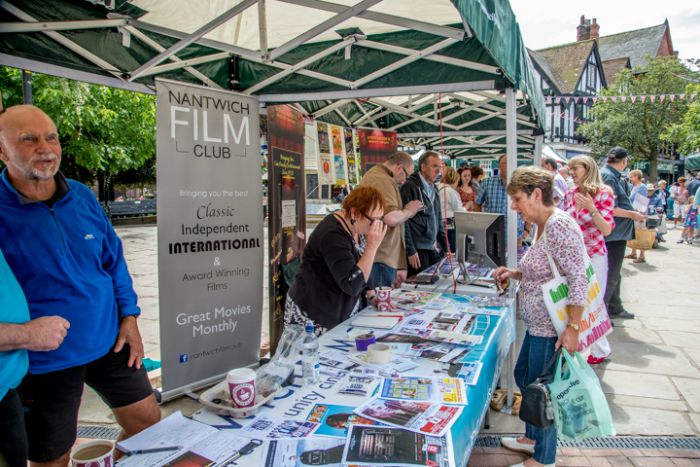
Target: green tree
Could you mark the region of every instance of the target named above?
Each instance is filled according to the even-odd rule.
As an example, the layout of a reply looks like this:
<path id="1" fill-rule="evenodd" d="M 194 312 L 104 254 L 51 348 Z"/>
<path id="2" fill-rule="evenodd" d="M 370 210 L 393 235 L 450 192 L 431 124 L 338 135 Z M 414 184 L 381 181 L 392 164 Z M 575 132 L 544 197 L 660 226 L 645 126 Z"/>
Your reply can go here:
<path id="1" fill-rule="evenodd" d="M 626 96 L 625 101 L 619 99 L 615 102 L 609 99 L 605 101 L 599 97 L 593 108 L 593 119 L 579 128 L 579 133 L 586 138 L 596 154 L 603 156 L 611 146 L 622 146 L 629 150 L 634 160 L 645 160 L 649 162 L 649 174 L 652 179 L 657 179 L 657 161 L 660 150 L 664 143 L 661 136 L 673 125 L 679 123 L 685 114 L 688 104 L 684 99 L 674 99 L 646 98 L 644 102 L 638 97 L 633 102 L 630 96 L 656 96 L 683 93 L 690 77 L 695 74 L 673 57 L 649 59 L 648 66 L 643 69 L 623 70 L 615 82 L 615 86 L 604 91 L 602 96 Z"/>
<path id="2" fill-rule="evenodd" d="M 681 122 L 673 125 L 661 136 L 664 140 L 677 145 L 679 150 L 683 154 L 688 155 L 700 149 L 700 98 L 697 98 L 690 103 L 686 112 Z M 687 96 L 695 95 L 700 97 L 700 84 L 689 84 L 685 92 Z"/>
<path id="3" fill-rule="evenodd" d="M 155 97 L 144 94 L 38 74 L 33 74 L 33 89 L 34 103 L 54 119 L 60 134 L 64 158 L 62 169 L 66 174 L 88 183 L 97 178 L 101 185 L 100 198 L 107 192 L 113 177 L 127 171 L 140 168 L 155 157 Z M 21 73 L 16 68 L 0 67 L 0 90 L 3 96 L 3 103 L 6 108 L 22 102 Z"/>

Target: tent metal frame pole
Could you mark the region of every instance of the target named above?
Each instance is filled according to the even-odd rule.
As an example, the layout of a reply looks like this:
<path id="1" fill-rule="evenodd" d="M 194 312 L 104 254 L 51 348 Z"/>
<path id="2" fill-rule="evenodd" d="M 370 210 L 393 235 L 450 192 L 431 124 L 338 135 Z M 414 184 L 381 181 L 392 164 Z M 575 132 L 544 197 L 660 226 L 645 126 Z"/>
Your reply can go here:
<path id="1" fill-rule="evenodd" d="M 494 89 L 496 83 L 492 80 L 481 80 L 483 81 L 462 82 L 406 86 L 402 86 L 387 88 L 369 88 L 320 92 L 287 93 L 259 94 L 260 102 L 274 102 L 276 103 L 321 100 L 332 100 L 348 98 L 365 98 L 408 95 L 413 94 L 427 94 L 437 92 L 446 92 L 463 91 L 468 92 L 474 90 Z"/>
<path id="2" fill-rule="evenodd" d="M 326 102 L 328 105 L 322 108 L 311 114 L 311 116 L 315 119 L 326 114 L 331 112 L 338 108 L 339 108 L 353 101 L 353 99 L 343 99 L 330 103 Z"/>
<path id="3" fill-rule="evenodd" d="M 116 67 L 70 40 L 56 31 L 44 31 L 43 33 L 63 46 L 96 65 L 105 71 L 117 77 L 121 78 L 121 74 Z M 21 20 L 27 22 L 36 22 L 37 20 L 28 14 L 6 1 L 1 1 L 0 7 L 4 9 Z"/>
<path id="4" fill-rule="evenodd" d="M 369 112 L 362 106 L 362 104 L 355 99 L 351 100 L 365 116 L 369 116 Z M 370 124 L 371 124 L 376 128 L 378 128 L 378 125 L 373 121 L 375 120 L 371 120 Z"/>
<path id="5" fill-rule="evenodd" d="M 334 111 L 348 126 L 351 126 L 351 122 L 349 120 L 340 110 L 336 108 Z"/>
<path id="6" fill-rule="evenodd" d="M 163 52 L 165 48 L 140 30 L 132 26 L 126 26 L 123 28 L 139 40 L 158 52 Z M 202 73 L 190 66 L 186 66 L 184 69 L 210 87 L 217 89 L 224 89 Z M 171 55 L 168 59 L 174 62 L 181 62 L 184 61 L 175 55 Z"/>
<path id="7" fill-rule="evenodd" d="M 451 65 L 459 67 L 488 73 L 498 75 L 499 71 L 498 67 L 478 63 L 437 54 L 424 57 L 427 60 Z M 415 54 L 419 50 L 408 48 L 366 40 L 358 41 L 358 46 L 370 48 L 408 56 Z M 458 41 L 452 39 L 451 45 Z"/>
<path id="8" fill-rule="evenodd" d="M 146 94 L 155 94 L 155 90 L 145 84 L 139 83 L 131 83 L 120 78 L 107 76 L 73 69 L 50 64 L 21 57 L 0 53 L 0 64 L 16 68 L 30 70 L 34 72 L 86 82 L 94 84 L 107 86 L 130 91 L 140 92 Z"/>
<path id="9" fill-rule="evenodd" d="M 181 59 L 181 61 L 152 67 L 148 70 L 143 72 L 140 76 L 143 77 L 166 72 L 190 66 L 206 63 L 213 61 L 230 58 L 231 54 L 228 52 L 221 52 L 191 59 Z M 172 54 L 168 59 L 173 58 Z"/>
<path id="10" fill-rule="evenodd" d="M 370 82 L 418 60 L 422 59 L 426 59 L 436 52 L 449 46 L 457 42 L 456 40 L 448 38 L 422 50 L 416 50 L 411 54 L 385 67 L 375 71 L 353 82 L 352 87 L 353 89 L 358 88 Z M 361 44 L 362 40 L 357 42 Z"/>
<path id="11" fill-rule="evenodd" d="M 433 24 L 411 19 L 388 14 L 369 11 L 364 11 L 355 15 L 363 19 L 392 25 L 444 37 L 452 38 L 461 41 L 472 36 L 461 30 L 452 27 Z M 282 2 L 335 13 L 339 13 L 345 10 L 344 5 L 317 0 L 280 0 Z"/>
<path id="12" fill-rule="evenodd" d="M 433 125 L 439 125 L 439 120 L 433 118 L 425 117 L 421 115 L 417 115 L 413 113 L 408 109 L 399 105 L 388 102 L 381 99 L 374 98 L 369 101 L 380 105 L 395 112 L 429 123 Z M 457 127 L 453 125 L 443 123 L 443 127 L 451 128 L 452 129 L 456 129 Z"/>
<path id="13" fill-rule="evenodd" d="M 420 108 L 433 102 L 438 99 L 438 94 L 432 94 L 427 95 L 425 100 L 419 99 L 419 102 L 412 102 L 412 99 L 410 99 L 406 102 L 399 105 L 403 108 L 406 104 L 411 106 L 405 108 L 411 112 L 412 112 Z M 366 122 L 373 122 L 394 112 L 392 110 L 384 109 L 377 115 L 373 115 L 373 112 L 370 112 L 368 117 L 362 118 L 358 119 L 354 124 L 358 126 Z M 380 105 L 379 109 L 383 109 Z M 369 117 L 372 116 L 371 121 Z"/>
<path id="14" fill-rule="evenodd" d="M 442 132 L 442 137 L 455 136 L 474 136 L 495 135 L 499 135 L 502 137 L 507 136 L 505 130 L 491 130 L 475 131 L 469 130 L 471 131 L 464 131 Z M 399 133 L 398 137 L 402 138 L 423 137 L 441 137 L 440 132 L 415 132 L 413 133 Z M 517 135 L 532 135 L 534 131 L 530 130 L 521 129 L 517 131 Z"/>
<path id="15" fill-rule="evenodd" d="M 367 122 L 373 126 L 373 127 L 378 128 L 378 126 L 375 121 L 376 119 L 372 117 L 377 113 L 382 111 L 383 107 L 377 105 L 373 110 L 367 111 L 355 98 L 354 100 L 358 105 L 358 106 L 362 108 L 364 116 L 353 122 L 353 127 L 359 127 L 363 122 Z"/>
<path id="16" fill-rule="evenodd" d="M 71 30 L 110 28 L 124 26 L 128 25 L 128 20 L 124 19 L 107 19 L 105 20 L 66 21 L 46 22 L 12 22 L 0 23 L 0 33 L 24 33 Z"/>
<path id="17" fill-rule="evenodd" d="M 491 148 L 508 149 L 508 144 L 465 144 L 463 145 L 448 145 L 442 146 L 446 149 L 455 149 L 476 148 Z M 532 149 L 532 145 L 523 145 L 521 144 L 516 146 L 517 148 L 522 149 Z"/>
<path id="18" fill-rule="evenodd" d="M 363 1 L 349 8 L 344 9 L 343 11 L 308 30 L 291 40 L 274 49 L 270 54 L 270 59 L 275 60 L 288 52 L 301 45 L 320 34 L 335 26 L 381 2 L 383 0 L 363 0 Z"/>
<path id="19" fill-rule="evenodd" d="M 400 123 L 388 129 L 394 131 L 400 128 L 409 125 L 424 118 L 428 118 L 437 125 L 440 122 L 434 118 L 435 110 L 432 110 L 425 114 L 418 114 L 413 118 Z M 453 104 L 450 104 L 442 108 L 442 112 L 452 109 L 457 106 Z M 443 117 L 443 126 L 448 126 L 444 123 L 449 120 Z M 428 115 L 432 115 L 434 117 L 428 117 Z M 451 118 L 454 114 L 450 114 Z M 454 127 L 453 125 L 449 127 Z"/>
<path id="20" fill-rule="evenodd" d="M 195 43 L 218 50 L 230 52 L 243 58 L 254 62 L 271 66 L 284 70 L 292 69 L 293 65 L 288 64 L 276 61 L 266 61 L 261 58 L 258 53 L 247 49 L 204 38 L 201 38 Z M 178 31 L 138 21 L 133 19 L 132 25 L 141 29 L 163 35 L 179 39 L 185 38 L 187 35 Z M 294 72 L 323 81 L 350 88 L 350 81 L 313 71 L 309 70 L 301 69 Z"/>
<path id="21" fill-rule="evenodd" d="M 517 112 L 517 102 L 515 89 L 511 87 L 506 87 L 505 91 L 506 105 L 506 143 L 507 147 L 506 152 L 507 161 L 508 183 L 512 180 L 513 173 L 517 166 L 517 122 L 516 118 Z M 512 268 L 517 267 L 517 214 L 510 206 L 507 211 L 507 267 Z M 512 408 L 514 397 L 513 371 L 516 359 L 516 346 L 512 345 L 510 351 L 510 358 L 506 361 L 508 368 L 507 401 L 507 411 Z M 514 323 L 517 316 L 513 316 Z"/>
<path id="22" fill-rule="evenodd" d="M 258 0 L 258 10 L 259 32 L 260 51 L 260 55 L 263 60 L 269 60 L 268 45 L 267 25 L 266 4 L 266 0 Z"/>
<path id="23" fill-rule="evenodd" d="M 356 41 L 355 36 L 348 36 L 346 39 L 305 59 L 274 75 L 242 91 L 245 94 L 251 94 L 289 75 L 294 73 L 310 64 L 335 52 Z"/>
<path id="24" fill-rule="evenodd" d="M 543 147 L 544 135 L 538 135 L 534 137 L 534 141 L 533 165 L 539 166 L 541 165 L 542 151 Z"/>
<path id="25" fill-rule="evenodd" d="M 240 3 L 207 23 L 175 44 L 146 62 L 136 69 L 129 73 L 129 80 L 132 81 L 140 76 L 149 69 L 157 65 L 170 56 L 182 50 L 199 39 L 206 34 L 224 24 L 232 18 L 238 15 L 257 2 L 257 0 L 242 0 Z"/>

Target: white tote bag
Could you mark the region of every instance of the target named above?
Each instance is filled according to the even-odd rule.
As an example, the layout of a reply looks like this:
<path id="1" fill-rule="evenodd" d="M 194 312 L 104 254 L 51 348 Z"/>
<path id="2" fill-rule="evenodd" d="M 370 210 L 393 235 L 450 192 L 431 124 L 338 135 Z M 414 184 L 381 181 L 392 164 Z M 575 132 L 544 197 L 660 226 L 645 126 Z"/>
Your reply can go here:
<path id="1" fill-rule="evenodd" d="M 579 352 L 587 348 L 600 338 L 612 332 L 612 325 L 605 306 L 601 289 L 588 255 L 584 252 L 584 256 L 586 263 L 586 271 L 588 286 L 587 298 L 582 315 L 579 333 Z M 569 287 L 565 276 L 561 276 L 553 259 L 548 250 L 545 242 L 544 247 L 554 278 L 541 286 L 545 305 L 557 334 L 561 335 L 566 328 L 569 318 L 568 307 Z M 540 242 L 546 240 L 545 232 L 543 232 Z"/>

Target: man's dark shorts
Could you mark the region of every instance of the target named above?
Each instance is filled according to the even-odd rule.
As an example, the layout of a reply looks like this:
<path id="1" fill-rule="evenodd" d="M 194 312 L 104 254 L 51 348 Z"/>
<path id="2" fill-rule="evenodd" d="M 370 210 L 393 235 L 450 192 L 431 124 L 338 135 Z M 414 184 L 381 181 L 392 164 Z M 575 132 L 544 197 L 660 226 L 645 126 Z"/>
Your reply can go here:
<path id="1" fill-rule="evenodd" d="M 20 399 L 17 393 L 14 389 L 10 389 L 0 402 L 0 465 L 11 467 L 27 467 L 27 439 L 26 439 L 24 418 Z"/>
<path id="2" fill-rule="evenodd" d="M 36 462 L 46 462 L 59 458 L 71 449 L 76 440 L 78 412 L 82 395 L 84 383 L 94 389 L 107 405 L 114 409 L 126 406 L 144 399 L 154 393 L 143 365 L 139 370 L 127 366 L 130 353 L 129 345 L 125 345 L 119 353 L 115 353 L 111 350 L 102 357 L 88 364 L 40 375 L 27 375 L 18 389 L 25 409 L 25 419 L 29 444 L 29 460 Z"/>

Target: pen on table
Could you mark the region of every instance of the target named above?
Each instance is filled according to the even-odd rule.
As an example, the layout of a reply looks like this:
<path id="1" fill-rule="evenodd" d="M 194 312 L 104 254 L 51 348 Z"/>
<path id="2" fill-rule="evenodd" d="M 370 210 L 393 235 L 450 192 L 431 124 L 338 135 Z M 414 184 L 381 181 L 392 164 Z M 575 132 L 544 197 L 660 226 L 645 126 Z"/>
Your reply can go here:
<path id="1" fill-rule="evenodd" d="M 129 453 L 129 455 L 143 454 L 170 451 L 178 450 L 183 448 L 183 446 L 159 446 L 161 447 L 146 448 L 142 449 L 132 450 Z"/>

